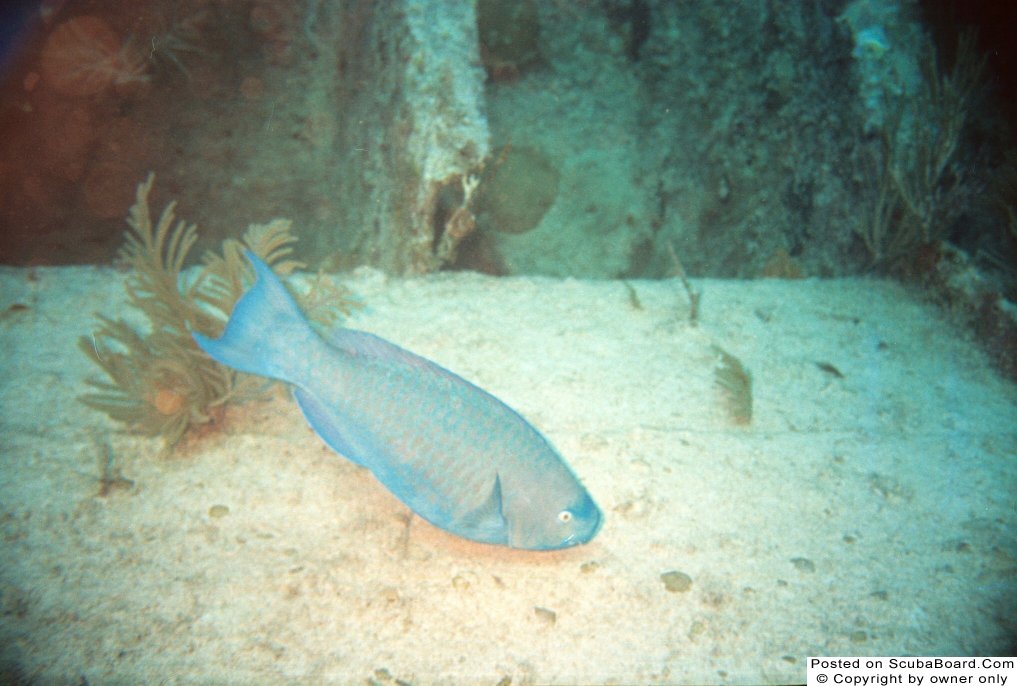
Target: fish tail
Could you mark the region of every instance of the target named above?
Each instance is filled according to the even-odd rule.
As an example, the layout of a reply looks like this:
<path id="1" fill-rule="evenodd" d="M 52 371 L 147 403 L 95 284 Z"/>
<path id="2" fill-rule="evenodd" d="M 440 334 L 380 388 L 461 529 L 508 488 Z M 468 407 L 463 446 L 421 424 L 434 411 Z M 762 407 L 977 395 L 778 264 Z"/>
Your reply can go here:
<path id="1" fill-rule="evenodd" d="M 244 253 L 254 267 L 256 280 L 249 290 L 237 301 L 222 336 L 216 340 L 192 331 L 193 339 L 205 352 L 218 362 L 241 371 L 292 382 L 293 370 L 288 369 L 287 361 L 294 357 L 286 351 L 315 336 L 293 298 L 271 268 L 248 249 Z"/>

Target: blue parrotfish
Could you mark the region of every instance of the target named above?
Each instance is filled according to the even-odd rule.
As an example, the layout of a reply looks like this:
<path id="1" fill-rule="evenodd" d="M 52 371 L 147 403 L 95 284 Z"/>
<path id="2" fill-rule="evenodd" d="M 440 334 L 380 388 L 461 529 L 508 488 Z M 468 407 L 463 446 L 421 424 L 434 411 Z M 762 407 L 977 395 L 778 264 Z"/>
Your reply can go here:
<path id="1" fill-rule="evenodd" d="M 494 396 L 435 363 L 372 334 L 340 327 L 324 338 L 311 327 L 282 282 L 262 260 L 246 250 L 257 279 L 236 304 L 219 340 L 193 333 L 194 340 L 210 356 L 225 366 L 290 383 L 295 399 L 313 430 L 337 453 L 370 470 L 383 485 L 416 514 L 441 529 L 474 541 L 531 550 L 553 550 L 587 543 L 597 534 L 603 519 L 600 509 L 550 442 L 523 417 Z"/>

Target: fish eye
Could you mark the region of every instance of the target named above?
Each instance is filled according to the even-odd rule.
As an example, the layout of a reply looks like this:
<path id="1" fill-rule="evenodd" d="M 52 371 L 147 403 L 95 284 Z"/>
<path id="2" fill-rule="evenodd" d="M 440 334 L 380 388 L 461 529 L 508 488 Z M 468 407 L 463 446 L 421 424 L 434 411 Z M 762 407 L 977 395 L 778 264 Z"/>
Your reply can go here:
<path id="1" fill-rule="evenodd" d="M 573 518 L 573 514 L 568 510 L 563 510 L 556 515 L 560 523 L 569 523 Z"/>

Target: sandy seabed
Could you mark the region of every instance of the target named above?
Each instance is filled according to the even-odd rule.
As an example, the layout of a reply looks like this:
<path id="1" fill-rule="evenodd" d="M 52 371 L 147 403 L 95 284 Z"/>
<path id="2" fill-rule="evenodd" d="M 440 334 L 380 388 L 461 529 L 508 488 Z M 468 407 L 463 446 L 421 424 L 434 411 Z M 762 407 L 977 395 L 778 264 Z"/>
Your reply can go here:
<path id="1" fill-rule="evenodd" d="M 333 453 L 313 434 L 282 387 L 265 400 L 231 408 L 221 429 L 166 454 L 159 441 L 118 433 L 116 424 L 75 400 L 97 370 L 76 347 L 77 337 L 94 329 L 94 312 L 124 317 L 123 275 L 111 269 L 0 269 L 0 339 L 3 347 L 0 512 L 0 641 L 4 674 L 38 683 L 492 683 L 732 683 L 801 681 L 809 655 L 953 655 L 1013 653 L 1017 599 L 1017 389 L 996 374 L 974 342 L 899 285 L 878 280 L 697 282 L 704 292 L 700 324 L 691 327 L 683 291 L 675 282 L 581 281 L 451 274 L 404 280 L 361 269 L 345 281 L 368 305 L 346 322 L 425 355 L 499 396 L 524 414 L 556 444 L 606 513 L 605 527 L 587 546 L 549 553 L 517 551 L 465 542 L 414 517 L 367 472 Z M 733 423 L 715 379 L 716 345 L 738 357 L 753 374 L 754 416 L 748 427 Z M 102 489 L 102 462 L 109 457 L 129 485 Z"/>

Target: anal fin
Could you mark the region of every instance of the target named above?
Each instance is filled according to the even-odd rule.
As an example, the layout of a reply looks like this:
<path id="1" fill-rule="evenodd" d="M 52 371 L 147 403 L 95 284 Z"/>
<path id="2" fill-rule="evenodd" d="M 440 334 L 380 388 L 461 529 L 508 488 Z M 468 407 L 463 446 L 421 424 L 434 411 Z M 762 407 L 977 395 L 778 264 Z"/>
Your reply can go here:
<path id="1" fill-rule="evenodd" d="M 293 390 L 294 398 L 312 429 L 334 450 L 352 462 L 360 466 L 365 466 L 355 444 L 345 437 L 340 429 L 340 420 L 312 394 L 296 386 Z"/>

